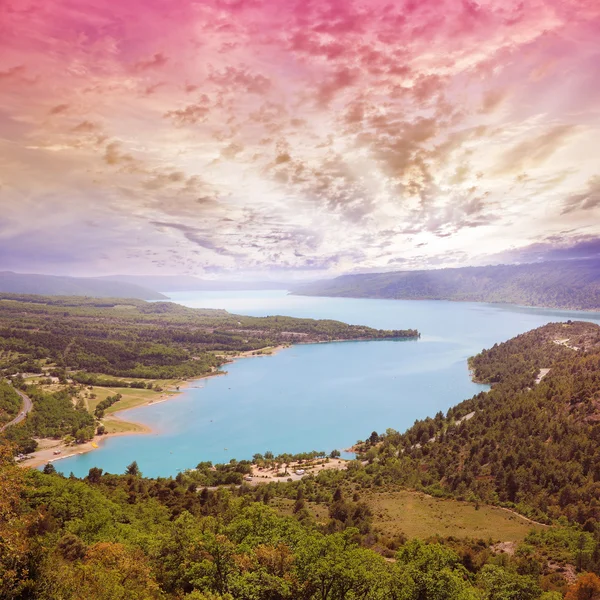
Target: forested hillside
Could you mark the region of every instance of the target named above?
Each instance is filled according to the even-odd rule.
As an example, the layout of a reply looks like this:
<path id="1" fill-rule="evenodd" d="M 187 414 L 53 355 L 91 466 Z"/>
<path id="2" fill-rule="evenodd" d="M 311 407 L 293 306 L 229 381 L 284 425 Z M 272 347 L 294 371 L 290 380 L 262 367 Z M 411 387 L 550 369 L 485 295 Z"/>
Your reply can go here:
<path id="1" fill-rule="evenodd" d="M 20 397 L 11 385 L 7 382 L 1 379 L 0 380 L 0 428 L 7 423 L 16 417 L 20 409 L 22 403 Z"/>
<path id="2" fill-rule="evenodd" d="M 94 418 L 85 408 L 82 402 L 73 402 L 77 390 L 70 386 L 52 393 L 46 392 L 36 385 L 25 386 L 21 380 L 16 380 L 15 384 L 20 384 L 32 401 L 33 405 L 33 410 L 23 422 L 6 428 L 2 436 L 13 443 L 16 452 L 21 453 L 33 452 L 37 448 L 37 443 L 34 438 L 50 438 L 59 439 L 67 437 L 75 443 L 80 443 L 92 438 L 96 430 L 96 423 Z M 0 379 L 0 384 L 7 384 Z"/>
<path id="3" fill-rule="evenodd" d="M 471 359 L 470 366 L 476 379 L 492 384 L 492 389 L 460 404 L 448 412 L 419 422 L 403 434 L 391 431 L 382 436 L 375 435 L 362 446 L 363 453 L 372 466 L 371 472 L 380 482 L 392 481 L 420 487 L 432 493 L 503 504 L 542 521 L 549 522 L 562 516 L 594 531 L 600 517 L 600 327 L 591 323 L 568 322 L 547 325 L 495 346 Z"/>
<path id="4" fill-rule="evenodd" d="M 569 322 L 547 325 L 484 351 L 469 362 L 475 378 L 491 383 L 493 388 L 443 413 L 417 423 L 404 434 L 389 430 L 383 436 L 373 432 L 344 470 L 312 470 L 312 464 L 329 460 L 317 451 L 299 456 L 256 454 L 252 461 L 232 461 L 226 465 L 198 464 L 197 469 L 169 478 L 145 479 L 134 461 L 123 475 L 109 475 L 94 467 L 83 481 L 58 475 L 51 463 L 42 472 L 15 467 L 10 446 L 0 445 L 0 599 L 93 599 L 288 600 L 574 600 L 595 599 L 600 587 L 599 469 L 600 415 L 600 327 L 589 323 Z M 502 530 L 479 539 L 468 526 L 464 536 L 447 536 L 442 520 L 427 526 L 437 535 L 411 540 L 401 531 L 391 534 L 381 528 L 381 502 L 396 498 L 399 490 L 415 488 L 443 498 L 447 511 L 453 511 L 453 497 L 469 500 L 474 515 L 487 502 L 522 512 L 547 525 L 528 524 L 532 529 L 522 542 L 507 542 Z M 243 478 L 253 470 L 270 466 L 282 469 L 280 481 L 250 486 Z M 285 477 L 290 462 L 301 461 L 309 474 L 297 482 Z M 60 394 L 43 402 L 61 402 Z"/>
<path id="5" fill-rule="evenodd" d="M 135 378 L 185 378 L 204 375 L 225 362 L 214 352 L 247 351 L 283 344 L 328 341 L 340 339 L 372 339 L 419 336 L 416 330 L 385 331 L 328 320 L 297 319 L 283 316 L 258 318 L 230 314 L 223 310 L 193 309 L 166 302 L 147 303 L 143 301 L 116 299 L 95 300 L 91 299 L 0 295 L 0 374 L 11 375 L 20 372 L 41 373 L 44 366 L 51 364 L 58 369 Z"/>
<path id="6" fill-rule="evenodd" d="M 593 569 L 594 535 L 564 526 L 531 533 L 512 555 L 500 552 L 493 539 L 483 540 L 438 537 L 427 539 L 386 538 L 373 527 L 371 509 L 361 498 L 365 487 L 348 481 L 343 472 L 324 472 L 300 482 L 213 489 L 197 487 L 187 474 L 153 480 L 143 478 L 134 462 L 124 475 L 108 475 L 93 467 L 84 481 L 59 476 L 49 464 L 43 472 L 18 469 L 0 446 L 0 480 L 4 486 L 0 501 L 0 599 L 79 599 L 300 600 L 549 600 L 595 598 L 578 594 L 596 590 L 600 580 L 594 573 L 565 577 L 564 565 L 579 563 L 579 568 Z M 286 515 L 276 508 L 279 498 L 296 497 L 293 513 Z M 312 508 L 324 506 L 325 516 L 316 519 Z"/>
<path id="7" fill-rule="evenodd" d="M 569 309 L 600 310 L 600 264 L 593 260 L 573 260 L 517 265 L 505 265 L 417 271 L 406 271 L 370 274 L 345 275 L 332 280 L 319 281 L 293 289 L 294 293 L 303 295 L 403 299 L 426 299 L 502 303 Z"/>
<path id="8" fill-rule="evenodd" d="M 233 315 L 221 310 L 192 309 L 170 303 L 135 300 L 19 295 L 0 295 L 0 375 L 13 378 L 13 383 L 27 393 L 33 402 L 33 411 L 23 423 L 8 428 L 4 435 L 15 443 L 15 452 L 27 454 L 37 448 L 36 438 L 65 439 L 67 445 L 92 439 L 96 431 L 105 432 L 104 412 L 116 402 L 116 395 L 103 393 L 104 398 L 90 410 L 85 407 L 96 395 L 90 388 L 126 388 L 162 391 L 162 380 L 174 381 L 215 373 L 233 354 L 287 344 L 328 341 L 342 339 L 378 339 L 419 336 L 415 330 L 385 331 L 328 320 L 297 319 L 280 316 L 260 318 Z M 11 420 L 19 410 L 20 402 L 16 403 L 14 389 L 0 379 L 0 425 Z"/>

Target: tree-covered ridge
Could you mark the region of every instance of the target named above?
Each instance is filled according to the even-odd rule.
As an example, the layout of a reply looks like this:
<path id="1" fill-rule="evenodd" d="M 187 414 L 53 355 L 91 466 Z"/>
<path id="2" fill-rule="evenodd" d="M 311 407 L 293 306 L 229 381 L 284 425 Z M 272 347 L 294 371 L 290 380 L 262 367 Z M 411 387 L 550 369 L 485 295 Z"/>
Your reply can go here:
<path id="1" fill-rule="evenodd" d="M 363 449 L 372 465 L 372 473 L 382 481 L 394 481 L 460 497 L 495 503 L 504 503 L 536 518 L 548 521 L 563 516 L 589 528 L 600 519 L 600 327 L 593 324 L 576 322 L 548 325 L 522 335 L 482 353 L 470 361 L 475 377 L 493 384 L 489 392 L 479 394 L 442 414 L 418 422 L 404 434 L 390 431 L 384 436 L 374 435 Z M 541 369 L 550 369 L 542 379 L 537 378 Z"/>
<path id="2" fill-rule="evenodd" d="M 138 378 L 186 378 L 204 375 L 225 362 L 213 352 L 236 351 L 249 351 L 282 344 L 316 342 L 351 339 L 378 339 L 400 337 L 418 337 L 416 330 L 385 331 L 328 320 L 298 319 L 284 316 L 254 317 L 235 315 L 219 310 L 193 309 L 166 302 L 149 303 L 122 299 L 105 300 L 72 298 L 12 297 L 5 295 L 0 301 L 0 371 L 7 375 L 19 372 L 40 372 L 42 365 L 51 362 L 57 367 L 115 376 Z"/>
<path id="3" fill-rule="evenodd" d="M 569 309 L 600 310 L 600 263 L 591 259 L 539 263 L 519 265 L 504 265 L 416 271 L 405 271 L 370 274 L 346 275 L 330 280 L 320 281 L 299 287 L 293 292 L 301 295 L 404 299 L 426 299 L 502 303 Z"/>
<path id="4" fill-rule="evenodd" d="M 509 379 L 514 380 L 517 375 L 527 377 L 527 385 L 532 385 L 538 376 L 540 369 L 546 368 L 562 359 L 572 357 L 574 351 L 594 351 L 600 349 L 600 328 L 596 325 L 587 322 L 569 321 L 565 323 L 552 323 L 517 336 L 503 343 L 494 346 L 469 359 L 469 365 L 476 381 L 492 384 L 502 382 L 507 383 Z"/>
<path id="5" fill-rule="evenodd" d="M 290 600 L 561 600 L 565 591 L 571 594 L 598 584 L 598 578 L 590 572 L 571 585 L 558 573 L 546 570 L 546 560 L 541 549 L 572 559 L 578 550 L 577 531 L 563 528 L 530 536 L 514 555 L 495 554 L 490 541 L 465 539 L 405 540 L 384 540 L 369 525 L 368 506 L 354 522 L 344 515 L 360 509 L 359 487 L 354 486 L 354 498 L 348 497 L 350 487 L 347 481 L 330 493 L 327 473 L 301 482 L 213 490 L 196 488 L 183 473 L 174 478 L 145 479 L 133 463 L 124 475 L 108 475 L 93 467 L 84 481 L 58 476 L 50 466 L 43 472 L 18 470 L 0 446 L 0 480 L 4 484 L 0 508 L 5 519 L 0 520 L 0 599 L 12 600 L 95 599 Z M 318 488 L 331 517 L 317 522 L 303 503 Z M 291 493 L 297 498 L 293 515 L 283 516 L 269 506 L 274 496 Z M 590 534 L 581 534 L 586 553 Z"/>
<path id="6" fill-rule="evenodd" d="M 22 403 L 20 396 L 18 394 L 10 384 L 4 380 L 0 379 L 0 427 L 9 422 L 17 416 L 21 407 Z"/>
<path id="7" fill-rule="evenodd" d="M 349 462 L 347 471 L 325 470 L 299 480 L 248 486 L 243 478 L 251 469 L 251 461 L 232 461 L 227 465 L 199 464 L 197 469 L 172 478 L 144 479 L 136 462 L 128 466 L 126 475 L 109 475 L 94 467 L 84 481 L 59 476 L 49 464 L 43 472 L 17 470 L 7 449 L 0 448 L 0 576 L 0 599 L 147 598 L 205 600 L 542 600 L 594 598 L 600 586 L 600 528 L 598 524 L 600 466 L 599 446 L 600 326 L 571 322 L 545 326 L 483 352 L 470 362 L 475 376 L 492 382 L 492 389 L 434 418 L 421 421 L 402 435 L 391 430 L 381 437 L 374 432 L 364 445 L 362 459 Z M 408 540 L 401 534 L 391 537 L 376 528 L 368 494 L 385 494 L 400 485 L 469 499 L 477 511 L 480 501 L 499 503 L 555 525 L 532 532 L 511 554 L 498 553 L 495 539 L 480 540 L 438 537 L 424 540 Z M 286 465 L 293 459 L 312 460 L 323 453 L 275 457 L 268 453 L 254 456 L 253 463 L 278 462 Z M 274 508 L 282 498 L 294 504 L 287 517 Z M 583 575 L 565 577 L 567 565 Z M 314 512 L 314 506 L 325 507 L 325 515 Z M 43 401 L 60 403 L 60 395 Z M 235 487 L 206 488 L 224 483 Z M 540 369 L 550 369 L 540 380 Z"/>

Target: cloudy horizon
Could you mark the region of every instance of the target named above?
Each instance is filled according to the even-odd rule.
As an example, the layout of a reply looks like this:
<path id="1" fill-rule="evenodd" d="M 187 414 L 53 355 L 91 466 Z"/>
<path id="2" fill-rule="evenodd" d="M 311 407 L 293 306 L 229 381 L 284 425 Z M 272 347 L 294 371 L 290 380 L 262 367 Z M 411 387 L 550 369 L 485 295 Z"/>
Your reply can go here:
<path id="1" fill-rule="evenodd" d="M 99 0 L 9 0 L 0 11 L 0 270 L 68 275 L 185 274 L 203 277 L 312 278 L 359 272 L 448 267 L 600 256 L 600 160 L 596 152 L 600 129 L 600 4 L 595 0 L 472 1 L 468 0 L 293 0 L 283 3 L 272 0 L 125 0 L 117 4 Z"/>

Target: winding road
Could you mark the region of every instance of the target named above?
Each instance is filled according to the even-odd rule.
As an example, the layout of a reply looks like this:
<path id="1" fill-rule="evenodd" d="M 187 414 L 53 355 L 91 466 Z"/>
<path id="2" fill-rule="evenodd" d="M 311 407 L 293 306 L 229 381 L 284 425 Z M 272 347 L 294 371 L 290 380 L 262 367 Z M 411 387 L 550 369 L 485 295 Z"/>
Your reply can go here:
<path id="1" fill-rule="evenodd" d="M 0 428 L 0 432 L 12 425 L 17 424 L 25 419 L 28 413 L 32 410 L 33 406 L 31 399 L 25 394 L 19 390 L 15 389 L 15 390 L 23 400 L 23 405 L 21 410 L 17 416 L 11 421 Z"/>

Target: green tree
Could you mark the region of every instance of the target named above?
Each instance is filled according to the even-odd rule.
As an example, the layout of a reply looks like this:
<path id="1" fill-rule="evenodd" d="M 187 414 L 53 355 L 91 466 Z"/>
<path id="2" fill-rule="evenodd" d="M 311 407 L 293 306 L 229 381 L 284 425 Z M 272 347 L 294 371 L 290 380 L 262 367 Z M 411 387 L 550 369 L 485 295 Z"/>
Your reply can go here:
<path id="1" fill-rule="evenodd" d="M 141 477 L 142 475 L 137 462 L 135 460 L 127 466 L 125 472 L 126 475 L 129 475 L 137 477 Z"/>
<path id="2" fill-rule="evenodd" d="M 56 469 L 52 463 L 48 462 L 46 464 L 43 469 L 43 473 L 48 475 L 56 473 Z"/>
<path id="3" fill-rule="evenodd" d="M 44 583 L 40 597 L 49 600 L 60 598 L 91 598 L 98 600 L 130 599 L 135 600 L 159 600 L 163 596 L 152 574 L 146 558 L 139 549 L 128 549 L 123 544 L 103 542 L 90 547 L 82 560 L 66 560 L 50 555 L 41 570 Z"/>
<path id="4" fill-rule="evenodd" d="M 399 575 L 398 582 L 393 584 L 392 588 L 394 592 L 393 597 L 399 600 L 476 600 L 477 596 L 476 592 L 468 582 L 468 573 L 455 552 L 438 544 L 428 544 L 418 540 L 412 540 L 400 548 L 396 555 L 397 562 L 395 568 Z"/>
<path id="5" fill-rule="evenodd" d="M 86 545 L 78 536 L 68 533 L 59 540 L 56 547 L 64 559 L 71 561 L 81 559 L 85 556 L 87 549 Z"/>
<path id="6" fill-rule="evenodd" d="M 231 577 L 237 568 L 234 558 L 235 545 L 225 536 L 220 534 L 207 533 L 203 538 L 197 557 L 190 565 L 188 570 L 190 582 L 198 589 L 210 589 L 222 594 L 229 592 Z"/>
<path id="7" fill-rule="evenodd" d="M 95 484 L 100 482 L 103 473 L 103 469 L 96 467 L 91 467 L 88 473 L 88 478 L 87 478 L 90 483 Z"/>
<path id="8" fill-rule="evenodd" d="M 541 590 L 535 577 L 529 576 L 523 576 L 499 566 L 491 564 L 486 564 L 477 576 L 477 583 L 486 591 L 488 600 L 534 600 L 540 596 Z"/>

